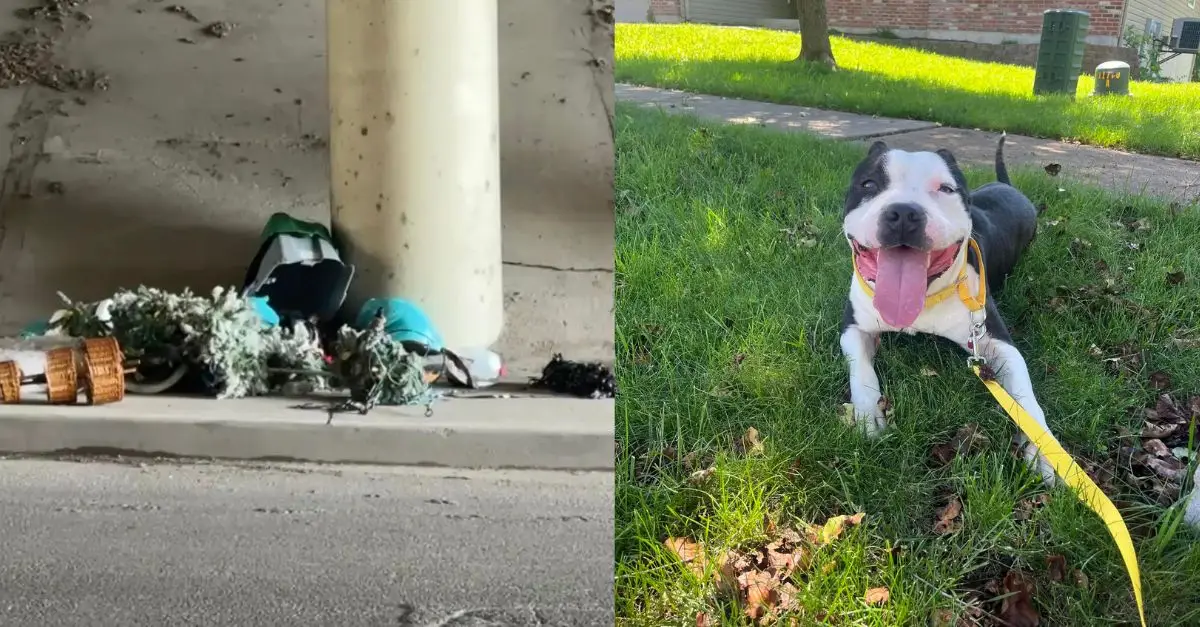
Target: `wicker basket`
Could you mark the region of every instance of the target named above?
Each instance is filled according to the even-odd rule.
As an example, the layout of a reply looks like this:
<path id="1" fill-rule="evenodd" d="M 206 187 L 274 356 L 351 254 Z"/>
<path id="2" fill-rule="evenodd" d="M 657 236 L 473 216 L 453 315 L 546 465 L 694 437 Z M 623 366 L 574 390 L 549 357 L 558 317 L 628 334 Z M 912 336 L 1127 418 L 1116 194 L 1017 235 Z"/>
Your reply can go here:
<path id="1" fill-rule="evenodd" d="M 7 404 L 19 403 L 20 399 L 20 387 L 22 374 L 17 362 L 13 361 L 0 362 L 0 402 Z"/>
<path id="2" fill-rule="evenodd" d="M 114 337 L 88 339 L 84 341 L 84 359 L 87 372 L 87 383 L 85 393 L 88 404 L 106 404 L 123 400 L 125 393 L 125 375 L 123 365 L 123 355 L 119 345 Z"/>
<path id="3" fill-rule="evenodd" d="M 76 361 L 76 350 L 71 347 L 63 347 L 46 351 L 46 361 L 45 376 L 47 384 L 47 401 L 52 404 L 74 404 L 78 401 L 79 384 L 78 377 L 79 373 Z"/>

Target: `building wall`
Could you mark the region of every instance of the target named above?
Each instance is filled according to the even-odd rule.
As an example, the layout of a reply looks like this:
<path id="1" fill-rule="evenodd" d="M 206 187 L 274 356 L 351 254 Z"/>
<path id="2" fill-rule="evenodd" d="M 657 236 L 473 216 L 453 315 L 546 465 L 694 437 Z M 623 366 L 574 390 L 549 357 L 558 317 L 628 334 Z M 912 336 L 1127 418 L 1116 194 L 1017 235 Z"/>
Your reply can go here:
<path id="1" fill-rule="evenodd" d="M 669 23 L 682 21 L 683 15 L 683 9 L 682 4 L 684 0 L 650 0 L 650 7 L 654 22 L 665 23 Z"/>
<path id="2" fill-rule="evenodd" d="M 1013 41 L 1028 43 L 1028 36 L 1036 37 L 1040 31 L 1044 11 L 1052 9 L 1080 9 L 1090 13 L 1090 39 L 1095 43 L 1117 43 L 1125 0 L 836 0 L 826 0 L 830 27 L 849 32 L 886 29 L 902 35 L 946 39 L 981 40 L 976 34 L 989 33 L 1004 36 Z"/>
<path id="3" fill-rule="evenodd" d="M 922 49 L 942 55 L 982 61 L 1032 67 L 1036 66 L 1038 47 L 1037 43 L 1009 43 L 991 44 L 962 41 L 923 39 L 905 39 L 883 38 L 859 35 L 847 35 L 851 38 L 862 41 L 872 41 L 886 45 Z M 1090 75 L 1096 66 L 1107 61 L 1117 60 L 1129 63 L 1136 75 L 1140 63 L 1136 51 L 1128 47 L 1087 44 L 1082 63 L 1082 72 Z"/>
<path id="4" fill-rule="evenodd" d="M 618 23 L 642 23 L 652 20 L 651 0 L 616 0 L 615 5 L 615 18 Z"/>
<path id="5" fill-rule="evenodd" d="M 694 22 L 735 25 L 761 25 L 771 20 L 794 20 L 796 16 L 796 9 L 791 0 L 688 0 L 686 20 Z"/>
<path id="6" fill-rule="evenodd" d="M 1161 36 L 1165 37 L 1169 36 L 1172 22 L 1176 17 L 1200 17 L 1197 0 L 1128 0 L 1122 33 L 1129 28 L 1139 33 L 1145 33 L 1148 19 L 1158 20 L 1161 24 Z M 1162 64 L 1162 75 L 1172 81 L 1186 81 L 1190 79 L 1190 75 L 1196 55 L 1184 54 Z"/>

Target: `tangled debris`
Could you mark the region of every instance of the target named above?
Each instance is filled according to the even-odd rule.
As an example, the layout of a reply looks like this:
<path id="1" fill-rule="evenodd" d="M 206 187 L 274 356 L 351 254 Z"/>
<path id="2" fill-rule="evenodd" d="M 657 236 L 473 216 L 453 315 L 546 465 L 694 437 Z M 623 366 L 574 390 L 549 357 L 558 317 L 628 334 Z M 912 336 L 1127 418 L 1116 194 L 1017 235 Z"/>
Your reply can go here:
<path id="1" fill-rule="evenodd" d="M 51 332 L 76 337 L 116 337 L 128 359 L 140 361 L 139 370 L 174 371 L 180 364 L 199 374 L 206 392 L 223 399 L 266 394 L 277 390 L 290 381 L 304 379 L 318 389 L 324 386 L 324 352 L 309 334 L 265 325 L 259 313 L 234 289 L 214 288 L 208 298 L 187 291 L 177 294 L 143 286 L 135 290 L 120 290 L 110 298 L 96 303 L 75 302 L 60 294 L 66 305 L 65 313 L 51 320 Z M 272 372 L 274 368 L 313 374 L 289 374 L 282 376 Z"/>
<path id="2" fill-rule="evenodd" d="M 138 373 L 159 382 L 184 365 L 187 372 L 198 374 L 200 391 L 223 399 L 279 393 L 298 388 L 311 391 L 334 388 L 349 390 L 347 402 L 321 406 L 331 413 L 353 409 L 364 414 L 377 405 L 424 405 L 429 416 L 435 395 L 424 377 L 424 361 L 386 334 L 380 316 L 364 331 L 345 326 L 339 330 L 327 358 L 316 328 L 300 321 L 289 328 L 266 324 L 260 312 L 235 289 L 215 288 L 207 299 L 186 290 L 179 295 L 144 286 L 134 290 L 120 290 L 112 297 L 96 303 L 78 303 L 60 294 L 68 308 L 51 320 L 49 333 L 80 337 L 116 337 L 128 359 L 137 363 Z M 176 378 L 155 391 L 164 391 L 180 380 Z"/>
<path id="3" fill-rule="evenodd" d="M 436 397 L 424 377 L 423 363 L 420 356 L 408 352 L 401 343 L 392 339 L 385 329 L 386 319 L 381 308 L 367 329 L 360 331 L 344 325 L 339 331 L 333 349 L 332 373 L 337 386 L 350 389 L 350 397 L 347 402 L 330 408 L 330 422 L 334 411 L 353 409 L 364 415 L 377 405 L 425 405 L 427 415 L 432 414 L 431 405 Z"/>
<path id="4" fill-rule="evenodd" d="M 560 354 L 555 354 L 551 360 L 543 369 L 541 376 L 533 379 L 530 387 L 544 389 L 557 393 L 568 394 L 575 396 L 595 399 L 615 397 L 617 391 L 615 377 L 611 370 L 598 362 L 583 363 L 567 360 Z"/>

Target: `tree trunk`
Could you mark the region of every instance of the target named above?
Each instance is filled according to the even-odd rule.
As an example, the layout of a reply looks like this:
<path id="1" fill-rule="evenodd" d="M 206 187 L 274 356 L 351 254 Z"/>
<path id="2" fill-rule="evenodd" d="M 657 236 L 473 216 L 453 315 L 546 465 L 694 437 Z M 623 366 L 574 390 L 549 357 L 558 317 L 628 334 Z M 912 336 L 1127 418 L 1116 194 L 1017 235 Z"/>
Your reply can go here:
<path id="1" fill-rule="evenodd" d="M 795 0 L 796 2 L 802 40 L 800 54 L 796 61 L 801 61 L 818 63 L 831 68 L 836 68 L 836 63 L 831 49 L 826 6 L 825 0 Z"/>

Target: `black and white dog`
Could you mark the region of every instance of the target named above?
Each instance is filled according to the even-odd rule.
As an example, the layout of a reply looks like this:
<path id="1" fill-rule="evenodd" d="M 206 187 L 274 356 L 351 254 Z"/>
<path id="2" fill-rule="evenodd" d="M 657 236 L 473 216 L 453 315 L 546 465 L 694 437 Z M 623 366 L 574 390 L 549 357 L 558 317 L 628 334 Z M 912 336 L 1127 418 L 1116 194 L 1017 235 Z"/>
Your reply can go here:
<path id="1" fill-rule="evenodd" d="M 878 435 L 886 426 L 880 381 L 872 363 L 883 332 L 926 333 L 948 338 L 987 362 L 1006 391 L 1045 427 L 1045 415 L 1035 398 L 1025 360 L 1014 345 L 992 298 L 1036 234 L 1037 210 L 1029 199 L 1011 185 L 1003 159 L 1004 136 L 996 149 L 996 181 L 971 192 L 951 152 L 907 152 L 889 148 L 883 141 L 875 142 L 855 170 L 845 200 L 844 231 L 853 251 L 855 273 L 844 315 L 840 344 L 849 366 L 850 393 L 856 421 L 869 436 Z M 1049 485 L 1055 483 L 1054 471 L 1031 443 L 1025 442 L 1025 457 Z M 973 313 L 967 302 L 985 301 L 984 310 Z M 980 285 L 979 254 L 983 259 L 986 285 Z M 970 300 L 979 293 L 987 298 Z"/>

